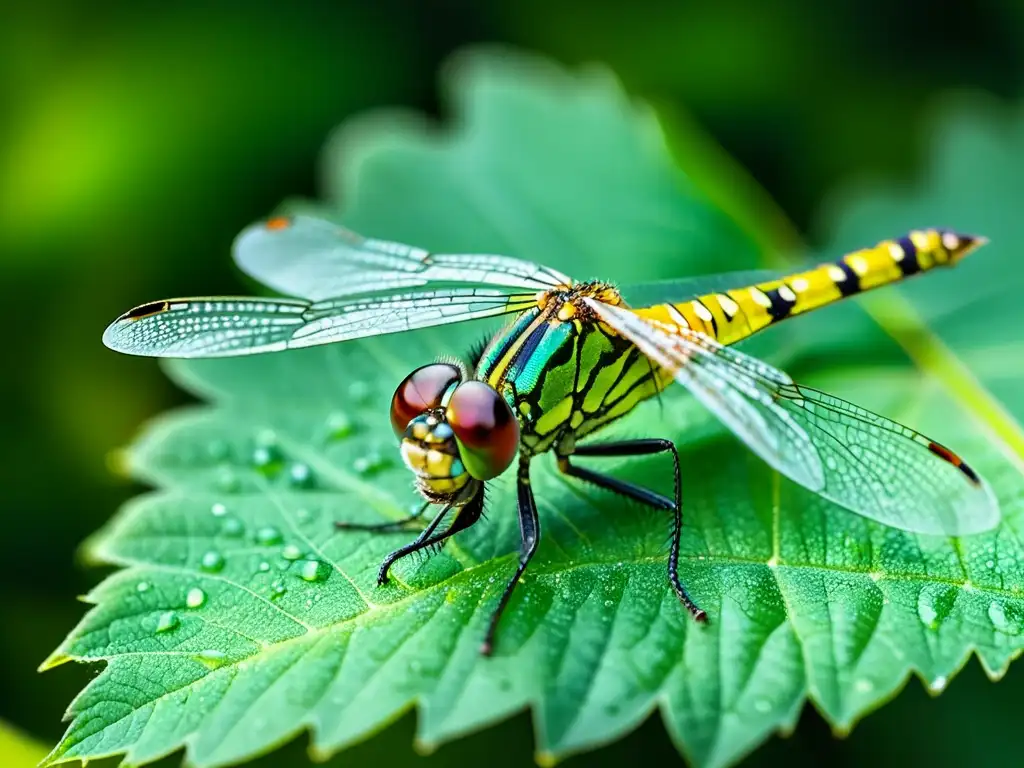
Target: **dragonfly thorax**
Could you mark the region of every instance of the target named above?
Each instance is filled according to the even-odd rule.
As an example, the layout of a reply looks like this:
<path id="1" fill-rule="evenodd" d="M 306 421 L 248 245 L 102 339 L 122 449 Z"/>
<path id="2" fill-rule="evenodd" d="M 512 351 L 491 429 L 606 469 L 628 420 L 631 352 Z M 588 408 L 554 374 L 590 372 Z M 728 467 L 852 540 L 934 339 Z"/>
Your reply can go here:
<path id="1" fill-rule="evenodd" d="M 564 286 L 538 294 L 537 306 L 540 311 L 564 322 L 576 319 L 586 321 L 595 319 L 593 311 L 583 299 L 590 298 L 615 306 L 623 304 L 621 295 L 618 290 L 608 283 L 597 281 L 589 281 Z"/>

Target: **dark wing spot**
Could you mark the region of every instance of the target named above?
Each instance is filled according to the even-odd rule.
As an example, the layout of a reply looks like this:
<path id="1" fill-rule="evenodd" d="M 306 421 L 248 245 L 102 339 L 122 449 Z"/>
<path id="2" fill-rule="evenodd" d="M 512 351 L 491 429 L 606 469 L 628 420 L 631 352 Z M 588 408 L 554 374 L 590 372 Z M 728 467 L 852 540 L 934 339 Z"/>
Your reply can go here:
<path id="1" fill-rule="evenodd" d="M 973 469 L 962 460 L 963 459 L 941 444 L 933 441 L 929 443 L 928 447 L 931 452 L 959 469 L 970 481 L 976 485 L 980 485 L 980 479 Z"/>
<path id="2" fill-rule="evenodd" d="M 278 231 L 286 229 L 291 226 L 292 221 L 290 217 L 283 216 L 279 216 L 267 220 L 265 224 L 266 229 L 273 231 Z"/>
<path id="3" fill-rule="evenodd" d="M 122 316 L 122 319 L 131 320 L 137 320 L 168 311 L 169 305 L 168 301 L 155 301 L 134 308 Z"/>

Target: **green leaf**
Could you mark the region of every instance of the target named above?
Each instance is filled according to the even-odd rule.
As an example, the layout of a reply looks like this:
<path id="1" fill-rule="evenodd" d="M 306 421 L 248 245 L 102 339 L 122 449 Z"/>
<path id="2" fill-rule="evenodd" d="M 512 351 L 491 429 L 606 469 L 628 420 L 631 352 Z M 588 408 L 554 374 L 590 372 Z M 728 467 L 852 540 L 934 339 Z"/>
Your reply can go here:
<path id="1" fill-rule="evenodd" d="M 398 518 L 415 500 L 388 426 L 387 403 L 393 388 L 410 369 L 438 355 L 460 353 L 482 332 L 480 326 L 451 328 L 254 358 L 171 364 L 168 373 L 207 404 L 171 413 L 151 424 L 124 458 L 130 472 L 160 489 L 131 503 L 89 545 L 95 559 L 122 567 L 87 596 L 93 608 L 44 666 L 71 660 L 108 662 L 70 708 L 71 725 L 49 762 L 121 753 L 140 764 L 185 746 L 195 766 L 225 765 L 271 749 L 309 728 L 314 756 L 330 755 L 417 708 L 419 744 L 426 749 L 532 706 L 542 761 L 614 740 L 658 709 L 679 749 L 697 765 L 731 765 L 777 729 L 791 729 L 808 698 L 840 732 L 896 693 L 914 671 L 940 691 L 974 650 L 995 675 L 1024 647 L 1023 549 L 1015 533 L 1023 488 L 1016 455 L 957 389 L 920 376 L 894 339 L 863 321 L 849 344 L 870 343 L 880 365 L 830 352 L 843 367 L 800 365 L 796 343 L 777 353 L 808 381 L 926 430 L 964 453 L 996 488 L 1007 519 L 995 533 L 961 539 L 915 536 L 869 523 L 779 478 L 678 390 L 610 428 L 616 434 L 670 437 L 679 445 L 686 469 L 682 578 L 712 621 L 695 626 L 666 586 L 666 516 L 559 476 L 546 456 L 535 461 L 534 482 L 544 531 L 541 547 L 501 626 L 495 658 L 478 655 L 482 632 L 516 560 L 514 489 L 506 475 L 493 484 L 488 518 L 427 560 L 398 563 L 388 587 L 374 587 L 379 560 L 410 537 L 334 531 L 332 521 Z M 460 59 L 447 76 L 456 127 L 440 131 L 406 115 L 363 119 L 341 131 L 328 158 L 329 209 L 355 230 L 438 249 L 497 251 L 544 261 L 575 275 L 628 280 L 756 267 L 766 262 L 755 235 L 734 223 L 753 220 L 749 209 L 724 212 L 705 190 L 724 188 L 693 177 L 687 147 L 708 146 L 676 137 L 676 168 L 655 120 L 602 71 L 566 72 L 542 61 L 486 51 Z M 652 458 L 608 462 L 607 470 L 654 488 L 668 488 L 668 466 Z M 815 341 L 826 325 L 810 322 L 801 333 Z M 755 349 L 793 338 L 781 328 Z M 895 233 L 891 229 L 860 240 L 860 246 Z M 926 286 L 906 306 L 928 301 Z"/>

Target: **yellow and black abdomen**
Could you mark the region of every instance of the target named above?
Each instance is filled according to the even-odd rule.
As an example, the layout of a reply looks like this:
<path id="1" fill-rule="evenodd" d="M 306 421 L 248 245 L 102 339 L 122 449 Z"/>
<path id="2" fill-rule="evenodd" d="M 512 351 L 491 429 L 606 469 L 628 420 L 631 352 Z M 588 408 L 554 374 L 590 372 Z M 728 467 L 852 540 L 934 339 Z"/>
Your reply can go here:
<path id="1" fill-rule="evenodd" d="M 893 283 L 940 266 L 952 265 L 970 252 L 986 242 L 984 238 L 959 234 L 946 230 L 930 229 L 914 231 L 900 238 L 883 241 L 875 246 L 847 254 L 835 262 L 822 264 L 813 269 L 768 282 L 697 297 L 692 300 L 675 304 L 663 304 L 637 310 L 640 315 L 665 325 L 689 328 L 713 337 L 723 344 L 735 343 L 774 323 L 835 302 L 848 296 Z"/>

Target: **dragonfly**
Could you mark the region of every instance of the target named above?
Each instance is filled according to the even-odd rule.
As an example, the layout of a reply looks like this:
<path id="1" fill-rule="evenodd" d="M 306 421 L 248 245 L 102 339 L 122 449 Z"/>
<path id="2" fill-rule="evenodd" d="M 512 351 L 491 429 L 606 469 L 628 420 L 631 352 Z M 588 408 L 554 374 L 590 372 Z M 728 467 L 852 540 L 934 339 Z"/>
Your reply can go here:
<path id="1" fill-rule="evenodd" d="M 660 300 L 633 307 L 625 298 L 645 293 L 600 280 L 577 281 L 552 268 L 507 255 L 435 253 L 410 245 L 365 237 L 324 218 L 300 215 L 272 218 L 246 227 L 235 240 L 233 256 L 241 270 L 281 296 L 220 296 L 167 299 L 139 305 L 111 322 L 102 339 L 113 350 L 143 356 L 199 358 L 263 354 L 505 315 L 513 316 L 471 358 L 425 362 L 397 385 L 390 406 L 390 422 L 424 505 L 405 519 L 366 525 L 337 520 L 337 528 L 395 532 L 434 510 L 413 541 L 389 554 L 380 565 L 378 584 L 386 583 L 393 563 L 415 552 L 438 546 L 481 520 L 487 484 L 514 466 L 521 541 L 517 566 L 491 615 L 480 652 L 491 655 L 500 619 L 542 536 L 530 473 L 534 458 L 552 451 L 558 470 L 569 476 L 665 512 L 672 521 L 666 572 L 669 586 L 695 621 L 706 622 L 707 614 L 688 593 L 678 573 L 682 516 L 680 455 L 672 440 L 656 437 L 599 442 L 591 436 L 678 382 L 772 469 L 849 511 L 900 530 L 924 534 L 962 536 L 989 530 L 999 522 L 1000 510 L 989 485 L 959 454 L 917 431 L 835 396 L 800 384 L 783 371 L 733 345 L 783 321 L 861 293 L 956 263 L 987 242 L 984 237 L 940 229 L 919 229 L 791 275 L 729 273 L 656 283 Z M 579 464 L 578 459 L 644 456 L 666 454 L 673 463 L 673 492 L 670 496 Z"/>

